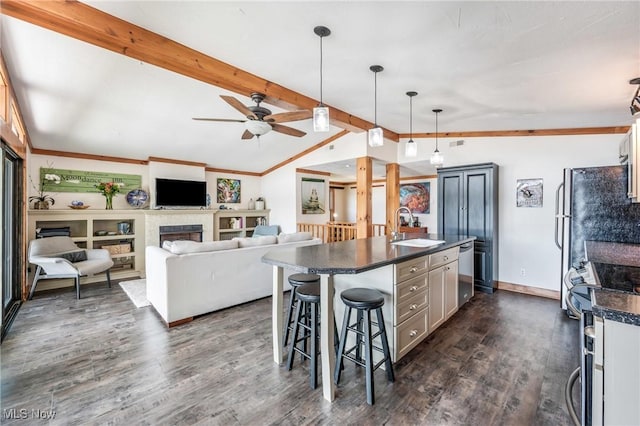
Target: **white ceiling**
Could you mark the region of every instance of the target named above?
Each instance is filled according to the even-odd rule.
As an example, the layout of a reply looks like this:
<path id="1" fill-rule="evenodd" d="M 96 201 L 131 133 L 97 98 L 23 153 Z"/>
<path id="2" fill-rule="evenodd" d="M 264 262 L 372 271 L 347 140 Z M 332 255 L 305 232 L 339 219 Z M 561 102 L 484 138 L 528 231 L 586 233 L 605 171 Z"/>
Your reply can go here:
<path id="1" fill-rule="evenodd" d="M 333 33 L 324 40 L 324 102 L 363 119 L 374 122 L 374 77 L 368 66 L 378 63 L 386 68 L 378 76 L 378 124 L 398 133 L 409 133 L 409 89 L 419 93 L 413 102 L 413 133 L 435 131 L 433 108 L 444 108 L 439 118 L 439 131 L 519 130 L 629 125 L 630 117 L 628 107 L 635 88 L 628 80 L 640 76 L 640 2 L 541 2 L 307 1 L 303 2 L 169 1 L 88 1 L 89 5 L 312 98 L 319 99 L 319 39 L 312 30 L 317 24 L 329 27 Z M 236 96 L 245 105 L 253 104 L 248 98 L 3 15 L 0 43 L 34 148 L 143 159 L 151 156 L 201 162 L 215 168 L 261 172 L 341 131 L 335 127 L 330 134 L 314 134 L 310 120 L 286 124 L 306 132 L 308 136 L 297 138 L 272 132 L 252 141 L 242 141 L 243 123 L 194 122 L 191 117 L 244 118 L 220 98 L 221 94 Z M 275 113 L 284 111 L 264 104 Z M 326 169 L 345 167 L 342 163 Z"/>

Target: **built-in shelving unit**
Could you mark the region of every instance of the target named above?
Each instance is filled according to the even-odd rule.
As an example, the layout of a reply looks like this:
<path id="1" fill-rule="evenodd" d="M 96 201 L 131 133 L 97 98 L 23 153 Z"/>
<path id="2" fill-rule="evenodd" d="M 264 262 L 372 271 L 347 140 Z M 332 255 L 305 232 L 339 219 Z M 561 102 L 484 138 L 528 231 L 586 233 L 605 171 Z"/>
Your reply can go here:
<path id="1" fill-rule="evenodd" d="M 229 240 L 235 237 L 251 237 L 256 226 L 269 224 L 269 214 L 270 210 L 266 209 L 264 210 L 216 210 L 214 217 L 214 240 Z"/>
<path id="2" fill-rule="evenodd" d="M 144 237 L 144 212 L 132 210 L 85 210 L 29 210 L 28 215 L 28 239 L 35 239 L 38 232 L 42 229 L 68 227 L 72 238 L 80 248 L 104 248 L 110 250 L 114 265 L 111 270 L 112 279 L 118 279 L 130 277 L 144 276 L 144 252 L 145 248 Z M 51 288 L 70 286 L 74 283 L 70 280 L 49 280 L 38 285 L 40 290 Z M 82 278 L 84 282 L 104 281 L 104 276 Z"/>

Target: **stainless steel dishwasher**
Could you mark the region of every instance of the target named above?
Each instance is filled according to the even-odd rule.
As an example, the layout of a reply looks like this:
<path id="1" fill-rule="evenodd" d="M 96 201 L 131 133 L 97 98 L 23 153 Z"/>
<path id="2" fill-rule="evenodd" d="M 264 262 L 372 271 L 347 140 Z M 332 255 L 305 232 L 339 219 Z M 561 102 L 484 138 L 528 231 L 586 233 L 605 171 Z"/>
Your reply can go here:
<path id="1" fill-rule="evenodd" d="M 469 301 L 474 294 L 474 242 L 473 241 L 460 245 L 459 260 L 459 266 L 458 303 L 458 307 L 460 307 L 465 303 Z"/>

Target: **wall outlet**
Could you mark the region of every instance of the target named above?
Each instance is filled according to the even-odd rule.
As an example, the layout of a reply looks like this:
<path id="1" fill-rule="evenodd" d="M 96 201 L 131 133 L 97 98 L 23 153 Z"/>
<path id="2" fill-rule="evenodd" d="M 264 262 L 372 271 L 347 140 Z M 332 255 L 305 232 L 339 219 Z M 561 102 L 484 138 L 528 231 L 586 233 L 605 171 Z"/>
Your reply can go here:
<path id="1" fill-rule="evenodd" d="M 526 275 L 526 270 L 525 268 L 521 268 L 520 271 L 520 275 L 523 277 L 527 276 Z"/>

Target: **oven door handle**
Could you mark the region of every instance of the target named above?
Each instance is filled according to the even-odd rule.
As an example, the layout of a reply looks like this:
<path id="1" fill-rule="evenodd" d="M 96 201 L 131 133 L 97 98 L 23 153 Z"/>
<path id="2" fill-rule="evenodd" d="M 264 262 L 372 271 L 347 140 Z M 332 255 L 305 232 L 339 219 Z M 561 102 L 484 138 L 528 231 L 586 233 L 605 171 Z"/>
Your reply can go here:
<path id="1" fill-rule="evenodd" d="M 565 386 L 565 400 L 568 411 L 573 422 L 575 426 L 581 426 L 581 422 L 576 412 L 573 399 L 572 390 L 577 380 L 580 376 L 581 372 L 581 367 L 577 367 L 571 374 Z"/>

